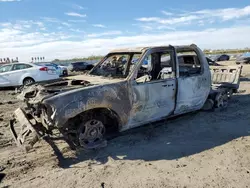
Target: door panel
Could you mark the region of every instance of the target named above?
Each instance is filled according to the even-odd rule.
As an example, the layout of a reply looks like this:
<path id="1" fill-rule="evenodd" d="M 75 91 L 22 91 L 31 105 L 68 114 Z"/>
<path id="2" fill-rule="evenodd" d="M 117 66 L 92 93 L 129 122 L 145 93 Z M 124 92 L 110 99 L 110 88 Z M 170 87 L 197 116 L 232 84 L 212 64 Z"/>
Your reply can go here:
<path id="1" fill-rule="evenodd" d="M 210 91 L 210 85 L 211 81 L 207 79 L 210 77 L 206 74 L 198 75 L 190 77 L 182 77 L 178 78 L 178 87 L 177 100 L 176 109 L 174 114 L 180 114 L 197 110 L 201 108 L 205 102 Z"/>
<path id="2" fill-rule="evenodd" d="M 4 65 L 0 67 L 0 87 L 11 86 L 11 81 L 9 76 L 11 75 L 9 74 L 11 69 L 12 69 L 12 65 Z"/>
<path id="3" fill-rule="evenodd" d="M 25 69 L 23 70 L 14 70 L 9 72 L 9 79 L 12 85 L 19 85 L 20 79 L 23 77 L 21 76 L 27 72 L 26 70 L 25 72 Z"/>
<path id="4" fill-rule="evenodd" d="M 160 80 L 137 84 L 136 82 L 133 86 L 133 108 L 130 115 L 129 128 L 135 127 L 146 123 L 154 121 L 159 120 L 169 115 L 174 111 L 175 103 L 176 82 L 175 79 L 168 79 L 166 80 Z"/>
<path id="5" fill-rule="evenodd" d="M 194 111 L 201 109 L 205 102 L 209 94 L 211 85 L 211 79 L 209 67 L 206 58 L 201 50 L 196 47 L 189 46 L 191 47 L 177 48 L 177 55 L 181 54 L 185 59 L 182 65 L 178 60 L 179 74 L 177 79 L 178 83 L 178 87 L 176 103 L 176 108 L 174 114 L 176 115 Z M 192 62 L 186 59 L 184 57 L 190 57 L 193 56 Z"/>
<path id="6" fill-rule="evenodd" d="M 0 87 L 10 86 L 11 84 L 11 83 L 8 77 L 9 76 L 8 72 L 4 73 L 0 73 Z"/>

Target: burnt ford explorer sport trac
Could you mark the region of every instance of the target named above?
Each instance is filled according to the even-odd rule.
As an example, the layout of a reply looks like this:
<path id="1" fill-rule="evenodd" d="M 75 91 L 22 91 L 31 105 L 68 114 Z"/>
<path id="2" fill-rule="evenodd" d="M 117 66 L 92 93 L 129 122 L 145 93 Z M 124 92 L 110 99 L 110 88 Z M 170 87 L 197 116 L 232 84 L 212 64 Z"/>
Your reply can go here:
<path id="1" fill-rule="evenodd" d="M 164 46 L 137 48 L 118 49 L 110 52 L 90 71 L 84 75 L 75 76 L 75 79 L 66 79 L 62 81 L 43 85 L 34 84 L 24 88 L 18 98 L 26 102 L 26 108 L 19 108 L 14 112 L 14 116 L 10 123 L 11 131 L 18 146 L 23 147 L 27 152 L 40 139 L 59 131 L 72 148 L 81 147 L 85 149 L 94 149 L 106 146 L 108 133 L 114 133 L 118 131 L 122 131 L 166 118 L 194 111 L 225 107 L 232 94 L 236 92 L 239 87 L 239 77 L 241 72 L 242 66 L 209 66 L 205 56 L 201 50 L 195 44 L 183 46 Z"/>

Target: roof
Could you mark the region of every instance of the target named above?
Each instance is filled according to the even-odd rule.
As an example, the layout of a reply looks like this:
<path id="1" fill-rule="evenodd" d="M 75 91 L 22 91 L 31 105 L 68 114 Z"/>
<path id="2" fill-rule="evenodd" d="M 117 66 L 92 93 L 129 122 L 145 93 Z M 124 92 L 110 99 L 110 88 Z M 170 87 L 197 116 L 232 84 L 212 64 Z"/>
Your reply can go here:
<path id="1" fill-rule="evenodd" d="M 20 64 L 24 64 L 35 65 L 33 64 L 37 65 L 35 63 L 25 62 L 12 62 L 10 63 L 5 63 L 7 64 L 1 63 L 0 62 L 0 66 L 5 65 L 9 65 Z"/>
<path id="2" fill-rule="evenodd" d="M 110 53 L 115 53 L 130 52 L 141 53 L 151 48 L 169 47 L 169 45 L 165 45 L 167 46 L 149 46 L 139 47 L 123 48 L 113 49 L 115 50 L 110 51 Z M 194 45 L 197 46 L 194 44 L 190 44 L 192 45 L 187 45 L 173 46 L 176 48 L 181 48 L 190 47 Z"/>
<path id="3" fill-rule="evenodd" d="M 112 53 L 127 52 L 131 52 L 140 53 L 149 48 L 150 47 L 134 47 L 130 48 L 123 48 L 115 49 L 109 52 Z"/>

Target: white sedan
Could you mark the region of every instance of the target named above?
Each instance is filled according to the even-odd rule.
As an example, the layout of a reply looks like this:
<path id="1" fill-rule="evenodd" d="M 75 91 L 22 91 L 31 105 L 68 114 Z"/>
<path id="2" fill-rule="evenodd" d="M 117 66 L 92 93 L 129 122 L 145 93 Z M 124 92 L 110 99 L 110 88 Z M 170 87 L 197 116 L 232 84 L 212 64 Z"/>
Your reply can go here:
<path id="1" fill-rule="evenodd" d="M 56 70 L 53 66 L 44 66 L 38 65 L 31 63 L 9 63 L 11 64 L 6 64 L 2 66 L 0 66 L 0 87 L 18 86 L 31 84 L 31 83 L 49 80 L 59 79 L 59 75 Z"/>
<path id="2" fill-rule="evenodd" d="M 59 65 L 55 63 L 49 63 L 51 62 L 47 63 L 41 62 L 43 63 L 36 63 L 36 65 L 38 65 L 43 66 L 41 65 L 46 66 L 53 66 L 59 74 L 61 76 L 67 76 L 68 75 L 68 71 L 66 66 Z"/>

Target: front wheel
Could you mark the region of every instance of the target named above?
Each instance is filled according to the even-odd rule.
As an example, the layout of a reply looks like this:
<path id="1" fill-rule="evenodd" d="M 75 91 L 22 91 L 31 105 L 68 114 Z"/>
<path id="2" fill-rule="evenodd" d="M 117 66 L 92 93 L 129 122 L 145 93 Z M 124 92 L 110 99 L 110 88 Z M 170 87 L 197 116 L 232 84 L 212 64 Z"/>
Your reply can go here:
<path id="1" fill-rule="evenodd" d="M 105 147 L 107 144 L 107 142 L 105 138 L 104 139 L 105 133 L 105 127 L 101 120 L 96 119 L 92 119 L 83 123 L 79 126 L 78 133 L 78 139 L 80 146 L 87 150 L 101 148 L 101 147 Z"/>

